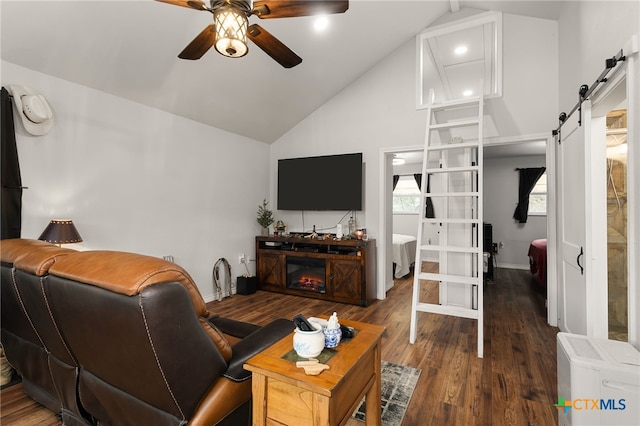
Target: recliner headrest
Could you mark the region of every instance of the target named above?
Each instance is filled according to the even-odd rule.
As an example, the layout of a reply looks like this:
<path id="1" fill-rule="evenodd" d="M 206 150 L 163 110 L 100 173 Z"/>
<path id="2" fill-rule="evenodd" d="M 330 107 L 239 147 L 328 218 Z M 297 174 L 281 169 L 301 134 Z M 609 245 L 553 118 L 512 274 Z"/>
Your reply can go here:
<path id="1" fill-rule="evenodd" d="M 178 265 L 159 258 L 138 254 L 114 251 L 87 251 L 83 252 L 76 252 L 61 259 L 50 268 L 49 274 L 103 288 L 110 291 L 130 296 L 137 294 L 143 289 L 148 286 L 165 282 L 179 282 L 188 290 L 195 310 L 198 316 L 208 317 L 209 313 L 197 287 L 188 273 Z"/>
<path id="2" fill-rule="evenodd" d="M 28 239 L 7 239 L 0 242 L 0 253 L 1 261 L 7 263 L 12 264 L 17 269 L 22 270 L 40 276 L 47 274 L 50 268 L 59 258 L 76 252 L 75 250 L 59 247 L 44 241 Z"/>

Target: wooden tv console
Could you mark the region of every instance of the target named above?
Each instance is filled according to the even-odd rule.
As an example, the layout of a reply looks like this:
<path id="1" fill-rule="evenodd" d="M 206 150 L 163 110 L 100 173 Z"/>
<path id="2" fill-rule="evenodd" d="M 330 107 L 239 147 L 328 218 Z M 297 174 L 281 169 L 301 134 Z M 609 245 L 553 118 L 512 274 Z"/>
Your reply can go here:
<path id="1" fill-rule="evenodd" d="M 259 289 L 276 292 L 339 302 L 366 306 L 376 298 L 376 253 L 375 240 L 370 239 L 367 241 L 354 239 L 344 240 L 306 238 L 301 236 L 278 237 L 274 236 L 265 237 L 259 236 L 256 240 L 256 272 Z M 316 270 L 322 271 L 323 287 L 321 291 L 293 288 L 287 285 L 288 277 L 306 262 L 312 263 Z"/>

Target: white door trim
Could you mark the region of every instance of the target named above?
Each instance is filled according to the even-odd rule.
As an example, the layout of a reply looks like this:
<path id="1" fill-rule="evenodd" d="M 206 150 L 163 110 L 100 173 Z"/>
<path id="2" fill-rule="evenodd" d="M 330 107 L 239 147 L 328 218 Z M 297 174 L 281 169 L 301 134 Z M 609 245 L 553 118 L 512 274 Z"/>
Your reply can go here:
<path id="1" fill-rule="evenodd" d="M 640 130 L 640 71 L 638 37 L 634 36 L 623 48 L 626 57 L 625 61 L 608 79 L 607 84 L 603 86 L 592 95 L 594 111 L 602 104 L 607 104 L 607 97 L 622 81 L 626 81 L 627 119 L 627 138 L 628 142 L 627 165 L 627 192 L 630 196 L 627 201 L 628 299 L 628 341 L 640 350 L 640 280 L 638 266 L 640 262 L 640 215 L 639 208 L 640 201 L 636 195 L 640 192 Z M 591 204 L 585 205 L 588 213 L 590 209 L 594 212 L 592 227 L 594 234 L 592 239 L 594 254 L 591 267 L 597 273 L 593 278 L 594 303 L 591 307 L 597 315 L 593 329 L 595 337 L 608 337 L 608 298 L 607 285 L 598 285 L 608 281 L 608 272 L 606 245 L 598 242 L 606 240 L 606 226 L 594 226 L 607 223 L 606 210 L 601 200 L 606 199 L 606 185 L 602 188 L 602 182 L 606 182 L 606 171 L 605 162 L 601 160 L 606 157 L 605 144 L 595 143 L 591 150 L 592 156 L 590 177 L 593 177 L 592 190 L 586 194 L 592 197 Z M 604 140 L 602 117 L 601 111 L 592 121 L 592 140 Z"/>
<path id="2" fill-rule="evenodd" d="M 423 151 L 424 145 L 409 146 L 388 148 L 381 148 L 379 156 L 380 179 L 379 184 L 380 191 L 379 196 L 379 231 L 377 254 L 378 270 L 379 274 L 378 279 L 378 283 L 377 298 L 381 300 L 386 299 L 386 292 L 393 287 L 393 277 L 392 268 L 387 267 L 393 259 L 392 250 L 392 232 L 393 224 L 392 201 L 392 181 L 393 169 L 392 164 L 393 154 L 402 152 Z"/>
<path id="3" fill-rule="evenodd" d="M 378 282 L 384 284 L 378 286 L 378 299 L 386 299 L 386 291 L 393 287 L 393 278 L 391 270 L 388 266 L 389 259 L 392 259 L 392 218 L 391 176 L 393 172 L 391 164 L 394 153 L 417 151 L 424 151 L 424 145 L 414 145 L 412 146 L 381 148 L 379 157 L 380 177 L 379 187 L 380 191 L 379 197 L 380 219 L 379 224 L 380 234 L 378 238 L 378 259 L 379 271 Z M 557 212 L 556 199 L 557 189 L 555 179 L 548 179 L 547 228 L 547 321 L 550 326 L 558 326 L 558 314 L 557 253 L 556 249 L 557 241 Z M 554 138 L 549 134 L 534 134 L 509 137 L 493 137 L 484 139 L 484 146 L 524 143 L 533 141 L 546 140 L 546 167 L 548 176 L 556 176 L 556 151 L 554 145 Z"/>

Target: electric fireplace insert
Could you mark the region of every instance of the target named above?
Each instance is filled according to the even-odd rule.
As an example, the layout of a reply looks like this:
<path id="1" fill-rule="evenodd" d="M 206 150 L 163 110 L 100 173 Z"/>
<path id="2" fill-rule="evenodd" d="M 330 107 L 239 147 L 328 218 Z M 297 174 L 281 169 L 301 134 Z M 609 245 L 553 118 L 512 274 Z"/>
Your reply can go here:
<path id="1" fill-rule="evenodd" d="M 322 294 L 326 294 L 326 279 L 325 274 L 326 260 L 322 258 L 301 257 L 287 256 L 286 260 L 287 276 L 287 288 L 290 289 L 305 291 Z"/>

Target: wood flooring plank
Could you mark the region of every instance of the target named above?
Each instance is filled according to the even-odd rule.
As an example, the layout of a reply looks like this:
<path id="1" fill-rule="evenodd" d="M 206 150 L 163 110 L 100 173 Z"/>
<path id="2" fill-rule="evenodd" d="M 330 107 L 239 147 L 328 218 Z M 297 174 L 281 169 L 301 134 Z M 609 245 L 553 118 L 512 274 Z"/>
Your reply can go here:
<path id="1" fill-rule="evenodd" d="M 475 359 L 470 359 L 469 365 L 468 378 L 464 381 L 465 385 L 464 391 L 466 398 L 464 408 L 464 419 L 462 424 L 469 425 L 473 424 L 486 425 L 491 424 L 491 388 L 487 378 L 485 384 L 485 378 L 490 370 L 490 362 L 484 363 L 483 360 L 476 357 Z"/>
<path id="2" fill-rule="evenodd" d="M 523 334 L 516 333 L 511 337 L 514 342 L 514 355 L 517 360 L 518 370 L 517 368 L 518 377 L 518 381 L 520 388 L 520 397 L 527 400 L 542 402 L 547 400 L 548 395 L 544 388 L 544 382 L 543 377 L 538 370 L 538 365 L 535 360 L 539 355 L 534 352 L 527 344 Z"/>

